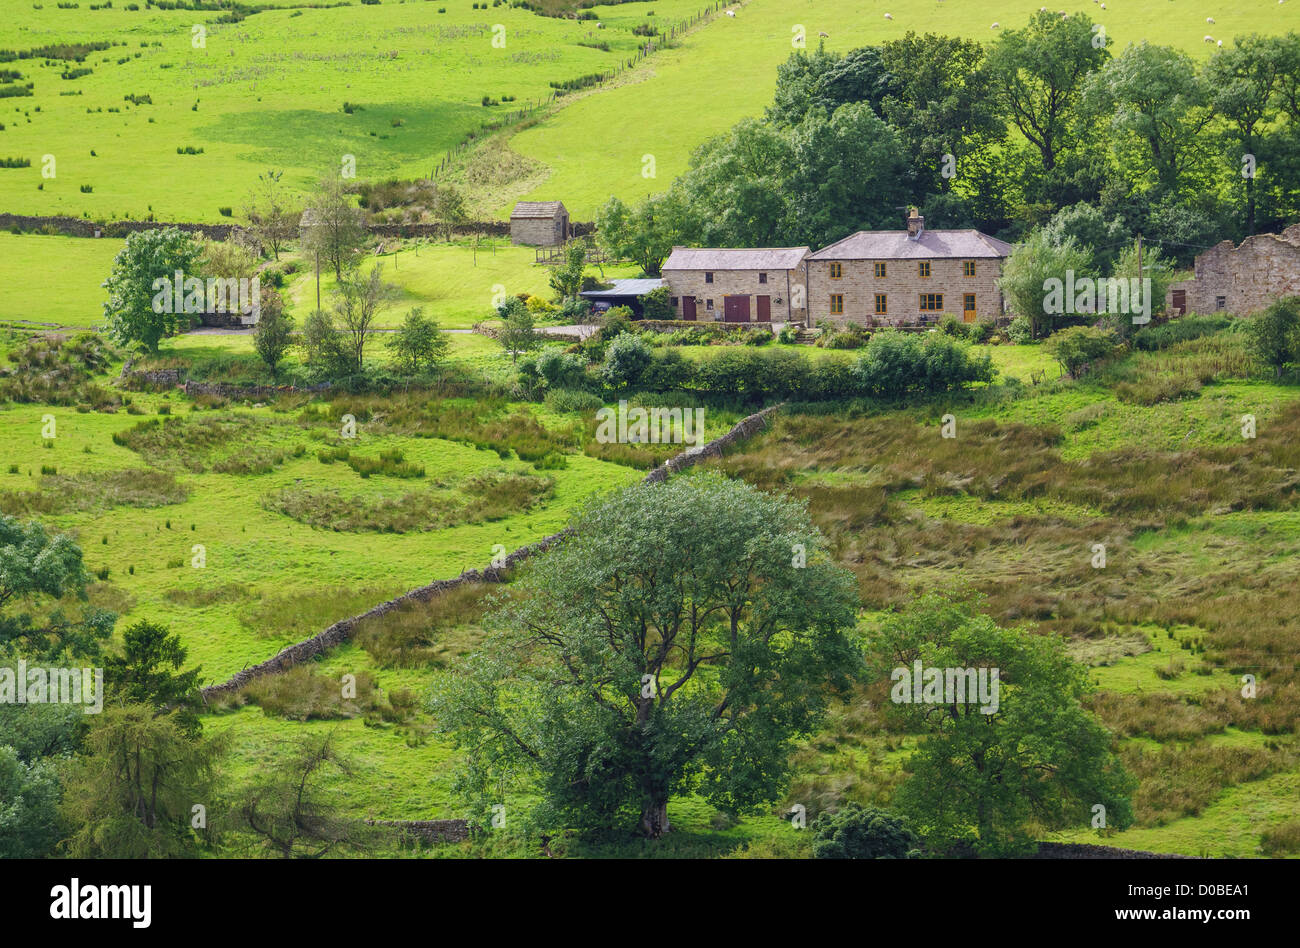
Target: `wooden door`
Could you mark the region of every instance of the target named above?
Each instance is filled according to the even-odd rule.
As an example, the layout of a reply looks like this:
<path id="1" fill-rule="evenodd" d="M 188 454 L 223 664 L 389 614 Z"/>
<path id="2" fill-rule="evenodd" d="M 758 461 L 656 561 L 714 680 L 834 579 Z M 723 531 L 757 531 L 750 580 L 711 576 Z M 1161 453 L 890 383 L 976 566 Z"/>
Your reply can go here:
<path id="1" fill-rule="evenodd" d="M 757 321 L 762 322 L 771 322 L 770 301 L 770 296 L 761 295 L 756 297 L 757 303 Z"/>
<path id="2" fill-rule="evenodd" d="M 1186 312 L 1186 291 L 1181 289 L 1171 291 L 1171 297 L 1172 307 L 1177 315 L 1182 317 Z"/>
<path id="3" fill-rule="evenodd" d="M 682 318 L 685 320 L 696 320 L 697 316 L 696 303 L 696 299 L 692 296 L 684 296 L 682 299 Z"/>
<path id="4" fill-rule="evenodd" d="M 750 322 L 749 296 L 725 296 L 724 301 L 724 322 Z"/>

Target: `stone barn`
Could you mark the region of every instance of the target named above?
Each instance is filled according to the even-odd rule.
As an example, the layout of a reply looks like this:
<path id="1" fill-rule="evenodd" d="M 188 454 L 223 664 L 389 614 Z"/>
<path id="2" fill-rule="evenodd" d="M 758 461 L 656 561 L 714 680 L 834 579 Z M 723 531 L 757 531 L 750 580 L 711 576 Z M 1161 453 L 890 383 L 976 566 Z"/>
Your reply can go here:
<path id="1" fill-rule="evenodd" d="M 561 201 L 527 202 L 520 201 L 515 205 L 510 218 L 511 242 L 515 244 L 542 246 L 552 246 L 563 244 L 569 236 L 570 226 L 568 213 Z"/>
<path id="2" fill-rule="evenodd" d="M 744 249 L 738 248 L 691 248 L 675 246 L 661 268 L 663 279 L 670 289 L 670 301 L 679 319 L 736 322 L 802 322 L 806 311 L 804 261 L 809 251 L 809 247 Z"/>
<path id="3" fill-rule="evenodd" d="M 1194 263 L 1194 278 L 1173 283 L 1167 292 L 1166 305 L 1171 314 L 1226 312 L 1236 315 L 1248 315 L 1264 309 L 1276 299 L 1300 294 L 1300 224 L 1293 224 L 1279 235 L 1265 234 L 1248 237 L 1236 248 L 1230 240 L 1226 240 L 1196 256 Z"/>

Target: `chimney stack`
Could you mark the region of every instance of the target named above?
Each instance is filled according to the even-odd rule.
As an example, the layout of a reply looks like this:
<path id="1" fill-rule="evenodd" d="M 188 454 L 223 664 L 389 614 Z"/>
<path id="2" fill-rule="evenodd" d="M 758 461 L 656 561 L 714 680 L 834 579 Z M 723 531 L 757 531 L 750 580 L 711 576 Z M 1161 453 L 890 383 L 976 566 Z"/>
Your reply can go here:
<path id="1" fill-rule="evenodd" d="M 907 230 L 909 239 L 917 239 L 921 235 L 924 225 L 924 217 L 920 215 L 918 207 L 910 207 L 907 222 Z"/>

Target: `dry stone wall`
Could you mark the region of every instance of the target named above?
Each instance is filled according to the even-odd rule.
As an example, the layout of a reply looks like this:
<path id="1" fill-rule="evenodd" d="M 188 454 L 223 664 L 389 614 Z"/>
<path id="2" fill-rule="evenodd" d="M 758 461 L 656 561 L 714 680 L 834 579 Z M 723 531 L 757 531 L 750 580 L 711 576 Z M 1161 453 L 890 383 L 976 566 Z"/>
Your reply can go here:
<path id="1" fill-rule="evenodd" d="M 296 665 L 314 658 L 350 639 L 359 624 L 368 619 L 380 617 L 410 602 L 429 602 L 447 592 L 467 583 L 490 583 L 503 581 L 512 569 L 532 556 L 561 542 L 572 532 L 567 529 L 535 543 L 521 547 L 506 556 L 501 566 L 469 570 L 454 578 L 436 581 L 376 606 L 359 615 L 341 620 L 316 635 L 287 647 L 270 659 L 242 670 L 226 681 L 202 688 L 204 701 L 235 693 L 257 678 L 286 671 Z M 687 450 L 651 471 L 644 479 L 647 483 L 663 482 L 668 476 L 695 465 L 705 458 L 721 456 L 727 447 L 754 435 L 766 427 L 768 420 L 781 406 L 777 405 L 748 416 L 722 436 L 700 447 Z"/>

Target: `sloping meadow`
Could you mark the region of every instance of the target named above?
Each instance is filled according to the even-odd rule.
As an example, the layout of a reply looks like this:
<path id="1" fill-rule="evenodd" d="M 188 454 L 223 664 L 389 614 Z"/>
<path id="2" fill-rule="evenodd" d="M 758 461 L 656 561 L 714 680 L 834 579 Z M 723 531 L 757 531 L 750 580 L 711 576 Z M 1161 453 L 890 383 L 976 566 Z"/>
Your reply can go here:
<path id="1" fill-rule="evenodd" d="M 1075 658 L 1093 666 L 1100 689 L 1093 708 L 1121 741 L 1121 754 L 1141 782 L 1134 803 L 1143 847 L 1186 852 L 1191 837 L 1198 853 L 1253 855 L 1255 842 L 1227 844 L 1213 804 L 1240 783 L 1248 793 L 1300 765 L 1295 734 L 1300 723 L 1300 493 L 1300 399 L 1263 384 L 1248 393 L 1263 420 L 1248 438 L 1235 404 L 1208 400 L 1200 408 L 1225 416 L 1193 430 L 1171 451 L 1159 432 L 1184 420 L 1188 403 L 1164 401 L 1135 408 L 1088 388 L 1086 399 L 1100 406 L 1092 425 L 1027 424 L 1016 419 L 1035 413 L 1034 396 L 1005 404 L 781 415 L 771 430 L 718 462 L 727 473 L 803 498 L 839 560 L 856 574 L 867 611 L 903 607 L 917 594 L 937 589 L 983 595 L 985 608 L 998 622 L 1064 634 Z M 805 772 L 790 799 L 887 801 L 901 775 L 900 760 L 911 737 L 890 733 L 864 696 L 832 717 L 828 740 L 811 743 L 800 759 Z M 1105 448 L 1081 453 L 1072 441 L 1096 438 L 1103 427 Z M 1081 390 L 1045 391 L 1038 399 L 1085 398 Z M 1146 415 L 1134 435 L 1127 412 Z"/>

